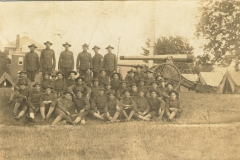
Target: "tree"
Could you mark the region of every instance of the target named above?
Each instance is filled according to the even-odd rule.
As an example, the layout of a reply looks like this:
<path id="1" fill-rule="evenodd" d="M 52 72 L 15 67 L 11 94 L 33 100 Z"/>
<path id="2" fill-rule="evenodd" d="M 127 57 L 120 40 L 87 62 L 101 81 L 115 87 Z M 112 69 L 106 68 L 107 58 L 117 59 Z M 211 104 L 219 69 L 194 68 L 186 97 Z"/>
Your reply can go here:
<path id="1" fill-rule="evenodd" d="M 199 9 L 200 15 L 200 19 L 196 27 L 196 36 L 206 38 L 207 42 L 203 47 L 205 53 L 210 53 L 214 55 L 213 61 L 217 64 L 224 66 L 229 65 L 233 60 L 236 62 L 236 66 L 238 66 L 238 60 L 240 57 L 240 29 L 239 31 L 240 25 L 240 1 L 236 0 L 201 0 Z"/>
<path id="2" fill-rule="evenodd" d="M 155 55 L 163 55 L 168 54 L 166 55 L 181 54 L 193 54 L 193 47 L 189 44 L 188 40 L 179 36 L 174 37 L 172 36 L 168 37 L 162 37 L 158 38 L 156 43 L 155 46 Z M 193 66 L 193 64 L 191 63 L 178 62 L 174 62 L 174 63 L 178 68 L 181 72 L 182 72 L 187 69 L 191 69 Z M 143 48 L 143 54 L 141 55 L 147 56 L 149 55 L 149 51 L 150 50 L 146 49 L 149 48 L 149 40 L 147 40 L 146 45 L 147 45 L 147 48 L 141 47 Z M 158 63 L 160 63 L 161 62 L 155 61 L 153 62 Z"/>

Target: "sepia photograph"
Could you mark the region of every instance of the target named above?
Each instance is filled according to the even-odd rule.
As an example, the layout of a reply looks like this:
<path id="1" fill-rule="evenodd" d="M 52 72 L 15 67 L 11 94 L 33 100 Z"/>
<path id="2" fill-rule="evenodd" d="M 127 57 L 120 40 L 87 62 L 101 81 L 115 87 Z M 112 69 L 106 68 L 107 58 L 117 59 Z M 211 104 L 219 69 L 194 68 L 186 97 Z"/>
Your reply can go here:
<path id="1" fill-rule="evenodd" d="M 236 160 L 240 158 L 240 0 L 150 0 L 148 1 L 0 1 L 0 159 L 29 160 L 129 160 L 213 160 Z"/>

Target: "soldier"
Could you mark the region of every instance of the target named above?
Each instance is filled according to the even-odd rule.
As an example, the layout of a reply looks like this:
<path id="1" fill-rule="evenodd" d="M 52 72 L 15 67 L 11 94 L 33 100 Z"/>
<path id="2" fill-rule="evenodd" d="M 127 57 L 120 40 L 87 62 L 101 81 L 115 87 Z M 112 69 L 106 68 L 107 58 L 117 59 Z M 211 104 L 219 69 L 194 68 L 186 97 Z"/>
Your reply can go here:
<path id="1" fill-rule="evenodd" d="M 155 90 L 158 94 L 159 97 L 168 98 L 169 96 L 165 93 L 160 90 L 158 86 L 159 85 L 157 81 L 154 81 L 150 83 L 151 87 L 149 90 Z M 148 91 L 147 93 L 147 97 L 150 97 L 150 93 Z"/>
<path id="2" fill-rule="evenodd" d="M 93 77 L 95 77 L 93 78 L 98 77 L 99 70 L 100 70 L 102 69 L 103 57 L 102 55 L 98 53 L 99 49 L 100 49 L 99 47 L 95 45 L 92 49 L 94 50 L 95 54 L 92 59 L 93 73 Z"/>
<path id="3" fill-rule="evenodd" d="M 73 97 L 73 101 L 76 109 L 75 110 L 76 114 L 77 112 L 77 116 L 74 122 L 72 123 L 75 124 L 76 124 L 80 122 L 84 125 L 86 123 L 85 118 L 88 115 L 90 111 L 90 107 L 89 98 L 84 97 L 83 94 L 85 92 L 81 91 L 79 91 L 78 90 L 77 95 L 74 99 Z M 68 120 L 67 122 L 69 123 Z M 71 125 L 71 122 L 70 123 Z"/>
<path id="4" fill-rule="evenodd" d="M 94 97 L 92 101 L 90 114 L 96 118 L 100 119 L 101 120 L 106 120 L 104 116 L 104 111 L 105 103 L 106 103 L 108 99 L 107 95 L 104 94 L 105 89 L 103 88 L 105 87 L 99 87 L 98 90 L 98 95 Z"/>
<path id="5" fill-rule="evenodd" d="M 75 84 L 75 77 L 77 74 L 77 72 L 73 71 L 69 71 L 68 73 L 69 77 L 66 81 L 66 88 L 67 88 Z"/>
<path id="6" fill-rule="evenodd" d="M 120 88 L 121 84 L 120 77 L 121 77 L 119 73 L 115 72 L 117 73 L 113 73 L 112 78 L 113 79 L 109 82 L 112 84 L 112 89 L 115 90 L 116 93 L 119 88 Z"/>
<path id="7" fill-rule="evenodd" d="M 112 53 L 112 51 L 114 48 L 110 45 L 106 48 L 108 51 L 108 53 L 104 55 L 103 62 L 103 67 L 106 71 L 108 77 L 113 74 L 113 73 L 117 71 L 117 59 L 116 55 Z"/>
<path id="8" fill-rule="evenodd" d="M 63 94 L 66 90 L 66 83 L 64 78 L 63 77 L 63 73 L 61 73 L 60 71 L 56 73 L 57 77 L 57 79 L 54 84 L 54 90 L 57 95 L 57 97 L 59 97 L 63 95 Z"/>
<path id="9" fill-rule="evenodd" d="M 17 120 L 19 118 L 26 112 L 27 108 L 27 99 L 29 95 L 29 91 L 27 87 L 26 88 L 26 83 L 22 82 L 21 82 L 19 86 L 19 88 L 18 93 L 17 91 L 14 95 L 15 100 L 16 98 L 16 104 L 15 102 L 13 113 L 15 117 L 13 117 Z M 17 117 L 17 113 L 18 109 L 20 106 L 23 106 L 22 112 L 20 112 L 20 113 Z"/>
<path id="10" fill-rule="evenodd" d="M 144 77 L 144 73 L 141 71 L 142 67 L 141 65 L 138 65 L 134 68 L 136 68 L 136 71 L 134 75 L 138 80 L 141 79 L 145 78 Z"/>
<path id="11" fill-rule="evenodd" d="M 20 83 L 22 83 L 22 82 L 26 84 L 29 90 L 31 87 L 31 82 L 26 76 L 26 72 L 22 71 L 18 73 L 19 75 L 18 82 L 17 80 L 16 86 L 15 84 L 11 90 L 10 98 L 9 102 L 6 103 L 11 104 L 13 101 L 15 92 L 17 92 L 19 88 Z"/>
<path id="12" fill-rule="evenodd" d="M 117 93 L 117 97 L 121 97 L 119 98 L 123 97 L 122 91 L 123 93 L 124 90 L 128 90 L 127 83 L 127 82 L 123 80 L 122 82 L 121 80 L 121 86 L 118 90 Z"/>
<path id="13" fill-rule="evenodd" d="M 40 63 L 41 69 L 40 69 L 43 73 L 47 73 L 51 74 L 55 69 L 56 65 L 55 53 L 53 49 L 50 49 L 50 47 L 52 44 L 52 43 L 48 41 L 44 43 L 46 47 L 46 49 L 43 49 L 40 56 Z"/>
<path id="14" fill-rule="evenodd" d="M 146 83 L 147 88 L 151 87 L 150 86 L 150 84 L 153 80 L 154 81 L 153 75 L 153 71 L 149 70 L 148 69 L 145 73 L 147 74 L 147 78 L 146 76 L 145 79 L 144 79 Z"/>
<path id="15" fill-rule="evenodd" d="M 89 45 L 86 44 L 82 45 L 83 51 L 84 52 L 79 53 L 77 59 L 76 65 L 76 69 L 77 69 L 81 76 L 84 75 L 86 69 L 88 68 L 92 68 L 92 58 L 91 54 L 87 52 L 88 48 L 88 46 Z"/>
<path id="16" fill-rule="evenodd" d="M 145 85 L 145 80 L 143 79 L 139 79 L 139 80 L 137 88 L 138 86 L 138 90 L 143 90 L 145 94 L 146 93 L 147 93 L 148 90 L 146 86 Z"/>
<path id="17" fill-rule="evenodd" d="M 51 79 L 55 82 L 57 75 L 55 74 L 51 74 Z"/>
<path id="18" fill-rule="evenodd" d="M 125 92 L 124 90 L 122 94 L 125 96 L 120 100 L 120 103 L 123 110 L 123 115 L 126 119 L 124 120 L 129 121 L 130 121 L 136 110 L 136 104 L 132 97 L 130 97 L 130 93 L 129 90 L 125 90 Z"/>
<path id="19" fill-rule="evenodd" d="M 138 91 L 137 84 L 136 83 L 132 83 L 130 93 L 131 97 L 135 98 L 136 97 L 138 96 Z"/>
<path id="20" fill-rule="evenodd" d="M 43 78 L 41 84 L 41 88 L 42 92 L 46 92 L 45 91 L 48 86 L 52 86 L 50 87 L 54 88 L 54 82 L 51 78 L 50 80 L 50 74 L 47 72 L 44 73 L 43 71 Z"/>
<path id="21" fill-rule="evenodd" d="M 109 82 L 109 78 L 110 77 L 106 76 L 106 70 L 102 69 L 99 71 L 100 75 L 98 77 L 99 81 L 99 85 L 104 85 Z"/>
<path id="22" fill-rule="evenodd" d="M 75 94 L 76 94 L 80 91 L 84 93 L 85 96 L 86 94 L 86 98 L 88 96 L 90 96 L 91 92 L 91 88 L 87 87 L 85 83 L 84 82 L 84 77 L 80 76 L 75 79 L 75 84 L 69 87 L 68 86 L 68 91 L 72 93 L 74 96 L 75 98 Z"/>
<path id="23" fill-rule="evenodd" d="M 115 96 L 116 96 L 115 92 L 113 89 L 112 92 L 108 93 L 109 98 L 108 99 L 106 103 L 105 102 L 104 113 L 104 117 L 111 122 L 120 121 L 118 120 L 117 119 L 122 112 L 122 107 L 121 107 L 119 102 L 116 98 Z"/>
<path id="24" fill-rule="evenodd" d="M 38 74 L 40 67 L 38 54 L 33 51 L 37 48 L 34 44 L 27 46 L 30 48 L 30 52 L 29 52 L 25 54 L 24 63 L 24 69 L 27 73 L 27 78 L 29 78 L 33 83 L 35 80 L 35 75 Z"/>
<path id="25" fill-rule="evenodd" d="M 48 121 L 52 113 L 55 109 L 56 102 L 57 98 L 55 93 L 52 92 L 52 87 L 50 86 L 49 85 L 46 89 L 46 90 L 44 94 L 42 94 L 40 101 L 40 111 L 42 119 L 42 122 L 47 121 Z M 45 115 L 45 111 L 47 111 L 47 115 Z"/>
<path id="26" fill-rule="evenodd" d="M 134 84 L 138 82 L 138 79 L 134 76 L 134 72 L 132 69 L 126 73 L 128 73 L 128 75 L 125 79 L 127 82 L 130 87 L 134 82 Z"/>
<path id="27" fill-rule="evenodd" d="M 149 118 L 144 117 L 150 110 L 150 106 L 149 106 L 147 98 L 144 96 L 145 92 L 145 90 L 139 89 L 139 94 L 135 99 L 137 109 L 136 110 L 133 116 L 138 119 L 149 121 L 151 119 Z"/>
<path id="28" fill-rule="evenodd" d="M 61 52 L 60 55 L 58 63 L 58 69 L 60 69 L 62 73 L 67 77 L 65 77 L 67 80 L 68 76 L 67 78 L 68 75 L 68 72 L 74 69 L 74 61 L 73 52 L 69 51 L 69 47 L 71 47 L 71 43 L 70 45 L 67 41 L 66 43 L 62 45 L 65 49 L 65 51 Z"/>
<path id="29" fill-rule="evenodd" d="M 150 94 L 151 94 L 150 98 L 148 98 L 148 103 L 150 107 L 150 112 L 144 117 L 147 118 L 153 118 L 155 120 L 161 120 L 165 110 L 165 102 L 162 100 L 158 98 L 158 93 L 154 90 L 150 90 Z"/>
<path id="30" fill-rule="evenodd" d="M 93 77 L 91 73 L 92 73 L 92 68 L 88 68 L 85 70 L 84 79 L 85 77 L 85 82 L 88 87 L 91 87 L 92 83 Z"/>
<path id="31" fill-rule="evenodd" d="M 111 83 L 109 82 L 105 84 L 105 94 L 108 95 L 108 93 L 112 92 L 114 90 L 110 87 L 112 87 Z"/>
<path id="32" fill-rule="evenodd" d="M 179 95 L 177 91 L 173 90 L 172 89 L 169 93 L 170 98 L 166 103 L 166 113 L 168 117 L 168 121 L 172 121 L 175 117 L 179 117 L 181 112 L 182 112 L 181 103 L 179 99 Z"/>
<path id="33" fill-rule="evenodd" d="M 58 99 L 57 100 L 56 110 L 55 108 L 54 113 L 56 116 L 55 120 L 51 123 L 51 125 L 55 125 L 56 124 L 62 120 L 70 121 L 71 122 L 72 120 L 70 116 L 71 114 L 72 108 L 73 110 L 72 94 L 68 92 L 65 92 L 63 97 L 62 97 Z"/>
<path id="34" fill-rule="evenodd" d="M 94 78 L 93 81 L 93 86 L 91 88 L 92 92 L 91 93 L 91 99 L 92 99 L 98 95 L 99 91 L 99 84 L 98 86 L 99 82 L 97 78 Z"/>

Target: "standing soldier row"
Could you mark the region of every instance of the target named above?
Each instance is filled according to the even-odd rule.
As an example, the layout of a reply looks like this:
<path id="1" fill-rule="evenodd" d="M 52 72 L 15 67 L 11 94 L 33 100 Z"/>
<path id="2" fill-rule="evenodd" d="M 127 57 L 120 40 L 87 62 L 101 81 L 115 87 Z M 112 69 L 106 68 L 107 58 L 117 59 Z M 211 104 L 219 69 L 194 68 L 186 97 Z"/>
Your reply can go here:
<path id="1" fill-rule="evenodd" d="M 108 53 L 104 57 L 98 53 L 100 47 L 96 46 L 95 45 L 92 49 L 96 54 L 92 57 L 88 50 L 89 46 L 85 43 L 82 47 L 83 51 L 78 54 L 76 62 L 76 68 L 80 75 L 84 75 L 86 70 L 91 68 L 93 72 L 93 77 L 98 77 L 99 71 L 103 69 L 105 70 L 108 77 L 117 71 L 117 59 L 116 55 L 112 53 L 113 47 L 109 45 L 106 49 L 107 49 Z M 48 41 L 44 43 L 47 48 L 42 50 L 40 57 L 38 55 L 35 51 L 37 47 L 33 44 L 29 46 L 30 52 L 26 53 L 24 61 L 24 70 L 27 74 L 27 78 L 28 78 L 33 82 L 35 81 L 35 77 L 38 72 L 41 71 L 45 73 L 51 74 L 55 69 L 56 65 L 56 59 L 54 50 L 50 48 L 52 43 Z M 74 59 L 73 52 L 69 51 L 69 48 L 72 46 L 67 41 L 63 46 L 65 49 L 60 55 L 58 63 L 58 70 L 60 70 L 67 79 L 68 72 L 74 70 Z"/>

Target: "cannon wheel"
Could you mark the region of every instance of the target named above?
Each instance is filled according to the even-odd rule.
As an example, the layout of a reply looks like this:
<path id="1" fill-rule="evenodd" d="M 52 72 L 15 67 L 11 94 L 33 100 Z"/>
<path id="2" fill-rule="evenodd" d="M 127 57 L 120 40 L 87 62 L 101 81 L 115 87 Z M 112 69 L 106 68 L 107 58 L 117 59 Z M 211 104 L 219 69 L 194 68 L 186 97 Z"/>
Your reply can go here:
<path id="1" fill-rule="evenodd" d="M 160 74 L 161 75 L 162 75 L 165 80 L 169 83 L 172 83 L 174 88 L 174 89 L 178 89 L 179 85 L 180 87 L 181 79 L 181 74 L 177 67 L 171 64 L 165 63 L 157 65 L 152 68 L 154 73 L 154 77 Z"/>

